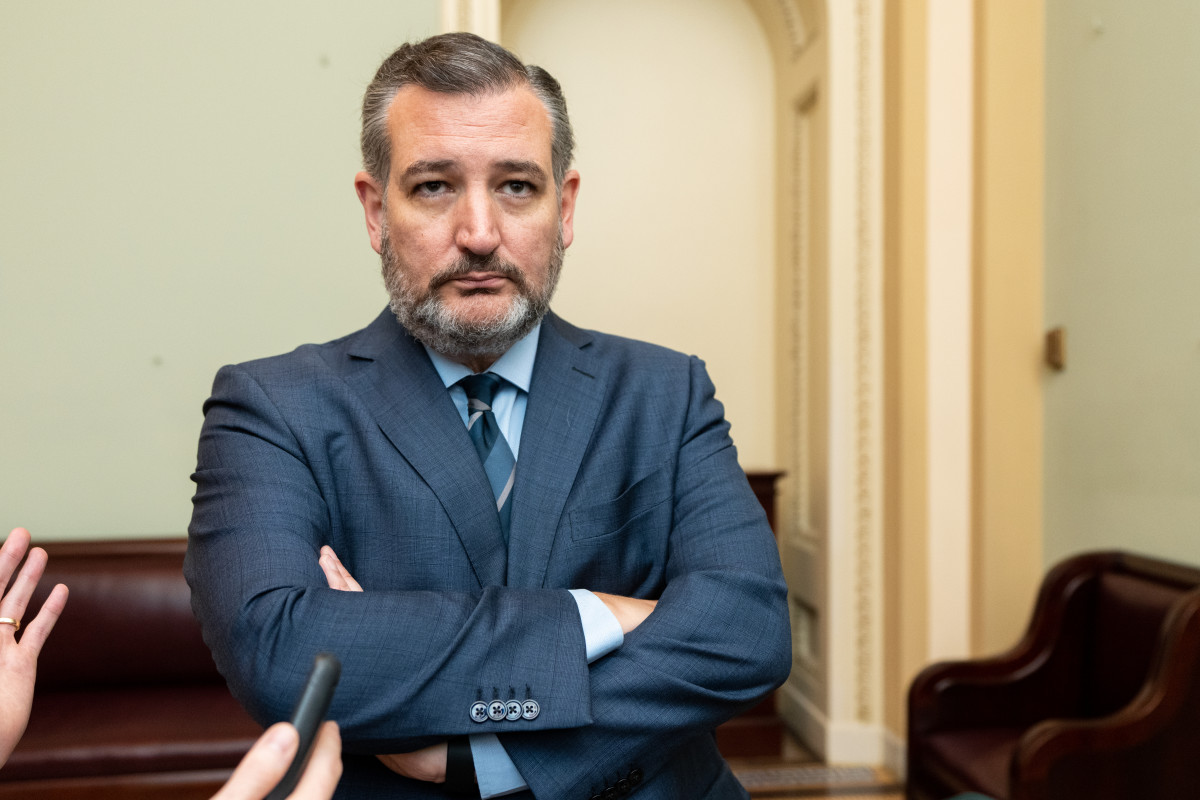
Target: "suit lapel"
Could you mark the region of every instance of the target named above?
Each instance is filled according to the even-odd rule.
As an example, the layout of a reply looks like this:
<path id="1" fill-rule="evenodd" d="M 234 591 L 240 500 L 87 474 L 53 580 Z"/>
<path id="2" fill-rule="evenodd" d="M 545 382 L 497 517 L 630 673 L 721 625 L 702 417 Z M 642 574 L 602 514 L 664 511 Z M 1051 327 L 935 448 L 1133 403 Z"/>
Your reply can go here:
<path id="1" fill-rule="evenodd" d="M 451 521 L 467 553 L 481 586 L 505 584 L 505 547 L 489 483 L 456 408 L 423 348 L 403 329 L 387 309 L 372 324 L 350 342 L 346 352 L 350 360 L 372 362 L 347 369 L 346 382 L 360 396 L 391 443 L 434 492 Z"/>
<path id="2" fill-rule="evenodd" d="M 596 358 L 589 352 L 590 335 L 548 313 L 543 322 L 525 416 L 515 480 L 508 558 L 508 586 L 538 588 L 543 583 L 561 514 L 587 448 L 602 405 L 606 386 Z"/>

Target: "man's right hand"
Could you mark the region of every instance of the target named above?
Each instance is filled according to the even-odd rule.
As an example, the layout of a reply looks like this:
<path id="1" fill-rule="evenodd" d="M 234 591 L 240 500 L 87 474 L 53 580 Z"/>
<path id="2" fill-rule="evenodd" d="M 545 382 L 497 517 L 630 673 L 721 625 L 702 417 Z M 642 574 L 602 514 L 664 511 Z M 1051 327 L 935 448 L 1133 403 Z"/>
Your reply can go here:
<path id="1" fill-rule="evenodd" d="M 318 562 L 330 588 L 336 590 L 343 591 L 362 592 L 363 590 L 361 586 L 343 565 L 333 549 L 327 545 L 321 548 Z"/>
<path id="2" fill-rule="evenodd" d="M 615 616 L 621 626 L 623 634 L 627 634 L 636 628 L 653 612 L 657 605 L 657 601 L 609 594 L 597 592 L 592 592 Z"/>
<path id="3" fill-rule="evenodd" d="M 447 744 L 442 742 L 414 752 L 397 754 L 380 754 L 376 756 L 383 764 L 397 774 L 417 780 L 439 783 L 444 782 L 447 759 Z M 362 592 L 362 587 L 342 563 L 333 549 L 326 545 L 320 549 L 319 564 L 330 588 L 341 591 Z"/>

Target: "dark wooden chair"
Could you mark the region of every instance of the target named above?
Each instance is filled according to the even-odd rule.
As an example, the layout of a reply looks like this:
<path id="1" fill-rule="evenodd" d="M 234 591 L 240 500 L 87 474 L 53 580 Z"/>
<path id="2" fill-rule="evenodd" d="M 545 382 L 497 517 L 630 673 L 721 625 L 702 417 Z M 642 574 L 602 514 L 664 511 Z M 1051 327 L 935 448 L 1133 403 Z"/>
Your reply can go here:
<path id="1" fill-rule="evenodd" d="M 1125 553 L 1107 552 L 1076 556 L 1058 565 L 1045 577 L 1027 633 L 1013 649 L 992 659 L 934 664 L 920 673 L 909 689 L 907 799 L 940 800 L 962 792 L 979 792 L 1001 800 L 1117 800 L 1191 800 L 1200 796 L 1200 570 Z"/>

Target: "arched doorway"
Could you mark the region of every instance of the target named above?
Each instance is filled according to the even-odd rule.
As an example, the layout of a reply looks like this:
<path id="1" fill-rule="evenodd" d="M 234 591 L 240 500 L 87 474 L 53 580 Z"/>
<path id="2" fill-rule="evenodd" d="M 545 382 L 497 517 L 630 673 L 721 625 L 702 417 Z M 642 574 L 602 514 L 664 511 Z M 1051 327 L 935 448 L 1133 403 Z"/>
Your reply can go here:
<path id="1" fill-rule="evenodd" d="M 594 3 L 535 0 L 507 0 L 492 14 L 493 3 L 456 3 L 446 25 L 493 24 L 495 37 L 533 63 L 543 63 L 565 83 L 580 140 L 579 165 L 585 179 L 576 238 L 556 307 L 581 322 L 705 355 L 732 423 L 744 467 L 783 468 L 780 542 L 792 596 L 794 670 L 779 696 L 781 712 L 806 744 L 833 762 L 884 763 L 882 684 L 881 163 L 882 0 L 827 4 L 820 0 L 727 0 Z M 647 298 L 662 297 L 647 269 L 678 281 L 681 263 L 708 288 L 679 302 L 630 302 L 630 289 L 651 280 Z M 683 37 L 706 38 L 727 84 L 714 85 L 703 63 L 662 56 Z M 682 143 L 705 145 L 732 133 L 741 143 L 677 158 Z M 698 222 L 724 192 L 736 199 L 710 223 Z M 588 252 L 588 215 L 595 221 L 596 245 Z M 586 98 L 588 78 L 601 87 L 594 99 Z M 629 77 L 630 61 L 638 68 L 640 85 Z M 698 237 L 706 246 L 682 256 Z M 574 69 L 592 73 L 575 83 Z"/>

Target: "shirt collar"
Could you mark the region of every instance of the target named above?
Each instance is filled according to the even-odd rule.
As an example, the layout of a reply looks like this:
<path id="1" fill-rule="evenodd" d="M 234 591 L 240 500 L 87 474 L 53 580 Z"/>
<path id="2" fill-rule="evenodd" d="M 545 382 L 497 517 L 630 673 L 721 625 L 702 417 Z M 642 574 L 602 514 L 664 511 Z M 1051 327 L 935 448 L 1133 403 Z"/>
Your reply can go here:
<path id="1" fill-rule="evenodd" d="M 541 325 L 540 321 L 529 333 L 509 348 L 487 371 L 498 375 L 528 394 L 537 348 Z M 466 366 L 452 360 L 423 345 L 445 387 L 449 388 L 463 378 L 474 373 Z"/>

